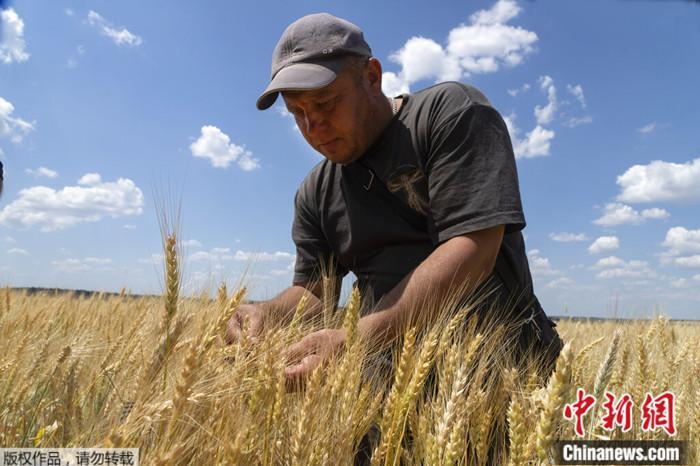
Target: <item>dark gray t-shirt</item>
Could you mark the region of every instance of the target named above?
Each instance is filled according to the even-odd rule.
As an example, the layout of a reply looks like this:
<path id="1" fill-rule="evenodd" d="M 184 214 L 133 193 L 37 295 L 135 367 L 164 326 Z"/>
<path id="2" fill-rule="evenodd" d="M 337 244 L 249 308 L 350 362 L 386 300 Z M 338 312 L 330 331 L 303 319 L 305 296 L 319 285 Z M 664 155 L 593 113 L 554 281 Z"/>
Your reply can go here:
<path id="1" fill-rule="evenodd" d="M 521 231 L 525 226 L 515 160 L 507 128 L 501 116 L 475 87 L 448 81 L 414 93 L 404 94 L 402 106 L 378 139 L 358 161 L 343 166 L 323 159 L 305 178 L 295 195 L 295 215 L 292 233 L 297 255 L 293 283 L 300 284 L 311 282 L 319 276 L 319 267 L 331 261 L 341 277 L 351 270 L 358 278 L 358 285 L 371 306 L 415 268 L 439 245 L 452 237 L 504 224 L 505 233 L 500 251 L 526 295 L 532 296 L 532 282 Z M 490 280 L 502 281 L 495 272 Z"/>

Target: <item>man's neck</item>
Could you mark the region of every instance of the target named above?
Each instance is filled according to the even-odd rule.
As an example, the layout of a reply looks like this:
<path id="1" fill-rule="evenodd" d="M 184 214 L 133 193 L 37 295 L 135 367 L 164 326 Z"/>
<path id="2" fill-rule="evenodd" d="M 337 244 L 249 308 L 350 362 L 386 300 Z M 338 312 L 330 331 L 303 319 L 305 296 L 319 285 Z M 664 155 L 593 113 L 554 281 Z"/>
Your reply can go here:
<path id="1" fill-rule="evenodd" d="M 386 97 L 383 94 L 373 102 L 373 108 L 371 113 L 374 117 L 370 123 L 369 120 L 366 124 L 370 125 L 372 132 L 371 141 L 363 153 L 363 154 L 352 160 L 353 162 L 364 156 L 370 148 L 378 142 L 391 122 L 394 116 L 392 109 L 391 97 Z M 399 98 L 396 103 L 397 112 L 401 108 L 403 99 Z"/>
<path id="2" fill-rule="evenodd" d="M 383 94 L 381 100 L 378 100 L 376 113 L 377 117 L 375 126 L 373 127 L 378 129 L 373 140 L 373 144 L 379 139 L 391 122 L 395 114 L 393 110 L 392 97 L 384 97 Z M 402 104 L 402 99 L 397 99 L 395 105 L 397 113 Z"/>

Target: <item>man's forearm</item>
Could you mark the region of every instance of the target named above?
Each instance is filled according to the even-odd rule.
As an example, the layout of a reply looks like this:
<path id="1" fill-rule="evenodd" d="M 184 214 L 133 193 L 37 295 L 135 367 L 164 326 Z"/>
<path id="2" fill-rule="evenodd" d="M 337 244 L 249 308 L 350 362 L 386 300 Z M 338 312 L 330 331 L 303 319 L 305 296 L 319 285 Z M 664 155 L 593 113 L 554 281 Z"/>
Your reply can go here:
<path id="1" fill-rule="evenodd" d="M 492 272 L 503 234 L 503 227 L 499 226 L 473 234 L 452 238 L 433 251 L 422 263 L 386 294 L 372 313 L 359 320 L 359 332 L 372 341 L 382 344 L 393 340 L 403 329 L 414 325 L 420 328 L 428 327 L 435 319 L 435 312 L 423 312 L 436 309 L 434 305 L 428 305 L 426 298 L 433 303 L 442 301 L 448 294 L 457 290 L 467 292 L 476 288 Z"/>
<path id="2" fill-rule="evenodd" d="M 313 293 L 303 286 L 297 285 L 292 285 L 273 298 L 260 304 L 265 311 L 266 319 L 272 319 L 279 322 L 289 322 L 292 318 L 299 302 L 305 293 L 309 295 L 304 314 L 313 315 L 320 311 L 322 307 L 321 302 Z"/>

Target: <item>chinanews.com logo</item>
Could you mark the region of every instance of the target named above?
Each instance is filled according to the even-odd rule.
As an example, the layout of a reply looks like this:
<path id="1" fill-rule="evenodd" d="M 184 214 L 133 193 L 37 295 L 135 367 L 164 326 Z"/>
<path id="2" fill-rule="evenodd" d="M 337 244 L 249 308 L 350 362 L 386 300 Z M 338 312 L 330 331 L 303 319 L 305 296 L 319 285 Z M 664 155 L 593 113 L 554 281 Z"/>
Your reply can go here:
<path id="1" fill-rule="evenodd" d="M 667 391 L 656 395 L 648 391 L 638 405 L 629 393 L 619 395 L 606 391 L 600 405 L 602 410 L 599 423 L 594 426 L 592 419 L 586 419 L 598 402 L 595 396 L 586 392 L 583 388 L 578 388 L 575 401 L 565 404 L 563 411 L 563 417 L 574 424 L 574 431 L 578 439 L 555 442 L 556 464 L 599 465 L 615 464 L 644 465 L 679 465 L 686 464 L 687 442 L 676 440 L 676 402 L 674 393 Z M 667 440 L 583 440 L 587 435 L 585 427 L 588 422 L 589 430 L 598 427 L 609 434 L 598 438 L 611 438 L 616 429 L 624 433 L 630 432 L 637 421 L 642 423 L 638 425 L 643 433 L 666 435 Z"/>

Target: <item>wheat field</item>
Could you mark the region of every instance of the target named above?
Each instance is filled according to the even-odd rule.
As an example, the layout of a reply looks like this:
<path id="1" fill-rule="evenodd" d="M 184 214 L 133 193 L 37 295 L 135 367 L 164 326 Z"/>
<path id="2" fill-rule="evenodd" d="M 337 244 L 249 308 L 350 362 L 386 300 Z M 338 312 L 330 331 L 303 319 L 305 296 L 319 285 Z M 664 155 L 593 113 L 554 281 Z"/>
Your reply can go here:
<path id="1" fill-rule="evenodd" d="M 602 400 L 604 391 L 630 394 L 638 404 L 647 392 L 672 391 L 676 396 L 676 439 L 689 441 L 691 462 L 700 459 L 700 324 L 669 321 L 666 317 L 622 323 L 560 320 L 557 328 L 565 344 L 550 378 L 541 376 L 536 359 L 518 363 L 513 360 L 505 327 L 478 328 L 462 309 L 441 318 L 435 326 L 420 333 L 410 328 L 396 344 L 391 366 L 353 332 L 358 318 L 358 292 L 352 294 L 346 307 L 309 323 L 301 319 L 302 302 L 290 323 L 269 326 L 259 340 L 244 337 L 229 347 L 222 342 L 227 320 L 245 299 L 245 288 L 229 291 L 222 284 L 216 296 L 180 296 L 180 270 L 174 235 L 166 240 L 165 289 L 161 297 L 95 294 L 88 297 L 0 289 L 0 447 L 139 447 L 142 465 L 290 464 L 295 465 L 352 464 L 362 441 L 370 447 L 372 465 L 431 465 L 550 464 L 555 439 L 576 439 L 573 422 L 563 419 L 563 406 L 574 401 L 578 387 Z M 346 327 L 350 336 L 345 352 L 314 373 L 304 386 L 291 391 L 284 380 L 282 348 L 323 325 Z M 585 417 L 586 439 L 669 439 L 664 431 L 643 432 L 636 416 L 631 431 L 603 431 L 599 424 L 601 409 L 594 409 Z"/>

